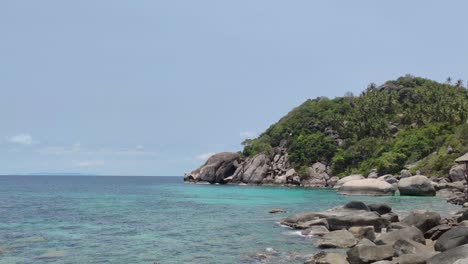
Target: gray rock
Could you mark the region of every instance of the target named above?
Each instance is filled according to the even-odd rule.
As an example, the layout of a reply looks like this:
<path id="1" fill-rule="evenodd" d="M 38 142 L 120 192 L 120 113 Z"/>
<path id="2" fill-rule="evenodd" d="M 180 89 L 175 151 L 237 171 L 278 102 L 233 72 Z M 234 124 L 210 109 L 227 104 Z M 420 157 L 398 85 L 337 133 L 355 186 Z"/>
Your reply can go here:
<path id="1" fill-rule="evenodd" d="M 390 245 L 371 246 L 361 245 L 362 246 L 357 246 L 347 251 L 348 260 L 350 264 L 369 264 L 377 261 L 386 260 L 391 260 L 394 254 L 393 247 Z"/>
<path id="2" fill-rule="evenodd" d="M 408 254 L 425 253 L 430 252 L 434 252 L 434 251 L 422 244 L 411 240 L 400 239 L 395 242 L 393 246 L 395 253 L 396 256 L 400 256 Z"/>
<path id="3" fill-rule="evenodd" d="M 449 178 L 453 181 L 451 182 L 457 182 L 461 181 L 461 182 L 465 181 L 465 176 L 464 178 L 465 172 L 465 166 L 461 164 L 459 164 L 451 167 L 449 174 Z"/>
<path id="4" fill-rule="evenodd" d="M 468 258 L 468 245 L 461 245 L 463 246 L 456 247 L 448 250 L 436 255 L 429 259 L 426 263 L 429 264 L 453 264 L 457 261 L 463 259 Z"/>
<path id="5" fill-rule="evenodd" d="M 223 152 L 215 154 L 208 159 L 202 166 L 195 170 L 185 175 L 184 181 L 195 181 L 193 182 L 203 181 L 211 183 L 223 183 L 224 179 L 233 175 L 237 168 L 239 164 L 240 157 L 239 153 Z"/>
<path id="6" fill-rule="evenodd" d="M 403 219 L 402 220 L 401 222 L 409 226 L 414 226 L 421 230 L 423 233 L 426 232 L 432 228 L 441 224 L 441 218 L 440 214 L 437 213 L 424 210 L 413 210 L 415 211 L 411 211 L 409 215 Z"/>
<path id="7" fill-rule="evenodd" d="M 371 241 L 374 241 L 376 237 L 375 232 L 375 230 L 373 226 L 352 226 L 354 227 L 350 227 L 348 231 L 354 235 L 357 239 L 361 239 L 365 238 Z"/>
<path id="8" fill-rule="evenodd" d="M 392 223 L 400 222 L 399 221 L 399 217 L 396 213 L 390 212 L 392 213 L 389 213 L 381 215 L 381 217 L 387 220 Z"/>
<path id="9" fill-rule="evenodd" d="M 342 194 L 351 195 L 392 195 L 396 192 L 396 188 L 387 182 L 376 179 L 365 179 L 359 180 L 348 181 L 338 188 L 338 193 Z"/>
<path id="10" fill-rule="evenodd" d="M 443 252 L 456 247 L 463 245 L 468 244 L 468 227 L 455 227 L 441 235 L 439 239 L 438 239 L 435 244 L 435 248 L 438 252 L 439 251 Z"/>
<path id="11" fill-rule="evenodd" d="M 318 253 L 311 258 L 305 261 L 304 264 L 349 264 L 345 257 L 339 254 L 330 252 L 325 252 L 323 251 Z"/>
<path id="12" fill-rule="evenodd" d="M 306 222 L 300 223 L 294 227 L 297 229 L 306 229 L 316 225 L 323 226 L 327 228 L 328 230 L 329 226 L 328 223 L 326 219 L 318 219 L 314 220 L 311 220 Z"/>
<path id="13" fill-rule="evenodd" d="M 356 180 L 360 180 L 365 179 L 365 177 L 361 175 L 349 175 L 351 176 L 347 176 L 340 179 L 334 186 L 335 189 L 339 188 L 342 185 L 347 182 Z"/>
<path id="14" fill-rule="evenodd" d="M 264 154 L 258 154 L 246 160 L 243 165 L 243 171 L 240 175 L 235 175 L 235 179 L 237 176 L 242 182 L 252 184 L 260 184 L 266 175 L 268 168 L 270 160 L 268 156 Z"/>
<path id="15" fill-rule="evenodd" d="M 426 239 L 436 240 L 443 234 L 451 229 L 452 227 L 446 224 L 441 224 L 443 225 L 439 225 L 432 228 L 426 232 L 425 231 L 424 235 Z"/>
<path id="16" fill-rule="evenodd" d="M 385 175 L 377 178 L 380 180 L 382 180 L 388 182 L 386 183 L 395 184 L 396 182 L 396 185 L 399 181 L 395 176 L 391 175 Z"/>
<path id="17" fill-rule="evenodd" d="M 424 244 L 426 243 L 423 233 L 418 228 L 414 227 L 408 227 L 406 228 L 405 228 L 394 230 L 390 232 L 380 234 L 376 239 L 375 242 L 378 245 L 393 245 L 397 241 L 403 239 L 407 240 L 411 240 L 419 243 Z"/>
<path id="18" fill-rule="evenodd" d="M 401 195 L 420 196 L 435 196 L 436 192 L 434 187 L 431 182 L 426 176 L 418 175 L 417 176 L 413 176 L 401 179 L 398 184 L 398 188 L 399 190 Z"/>
<path id="19" fill-rule="evenodd" d="M 411 177 L 412 175 L 409 170 L 405 169 L 403 169 L 400 174 L 400 178 L 404 178 Z"/>
<path id="20" fill-rule="evenodd" d="M 353 234 L 346 230 L 336 230 L 338 231 L 334 231 L 324 234 L 321 240 L 317 243 L 317 247 L 322 248 L 349 248 L 355 246 L 358 242 L 358 241 L 354 236 Z"/>
<path id="21" fill-rule="evenodd" d="M 381 215 L 387 214 L 392 212 L 392 208 L 389 205 L 380 203 L 377 203 L 373 204 L 369 204 L 368 206 L 371 211 L 374 211 L 380 214 Z"/>
<path id="22" fill-rule="evenodd" d="M 426 264 L 427 260 L 437 254 L 436 252 L 421 252 L 423 253 L 418 253 L 403 255 L 397 258 L 394 258 L 395 262 L 399 264 Z"/>
<path id="23" fill-rule="evenodd" d="M 378 174 L 378 173 L 377 169 L 372 169 L 368 175 L 367 179 L 368 178 L 371 179 L 375 179 L 379 177 Z"/>
<path id="24" fill-rule="evenodd" d="M 337 184 L 340 179 L 339 177 L 335 176 L 331 177 L 327 182 L 327 186 L 329 187 L 333 187 Z"/>
<path id="25" fill-rule="evenodd" d="M 460 259 L 453 263 L 454 264 L 468 264 L 468 258 L 462 258 L 464 259 Z"/>
<path id="26" fill-rule="evenodd" d="M 322 236 L 328 233 L 329 233 L 329 231 L 325 226 L 321 225 L 313 225 L 302 231 L 301 234 L 305 236 Z"/>
<path id="27" fill-rule="evenodd" d="M 379 232 L 382 228 L 386 228 L 390 224 L 387 220 L 383 218 L 378 214 L 374 212 L 370 212 L 366 211 L 345 209 L 341 208 L 336 210 L 324 212 L 312 212 L 302 213 L 291 215 L 281 221 L 282 224 L 295 228 L 308 221 L 320 219 L 326 219 L 328 223 L 330 230 L 335 230 L 346 229 L 353 226 L 374 226 L 375 230 Z"/>

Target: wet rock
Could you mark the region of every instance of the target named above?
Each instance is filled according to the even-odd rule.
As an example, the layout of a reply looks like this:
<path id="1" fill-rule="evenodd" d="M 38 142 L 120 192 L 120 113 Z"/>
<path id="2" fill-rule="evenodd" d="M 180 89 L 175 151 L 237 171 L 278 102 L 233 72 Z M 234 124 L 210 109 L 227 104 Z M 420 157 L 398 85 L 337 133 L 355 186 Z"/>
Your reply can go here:
<path id="1" fill-rule="evenodd" d="M 429 179 L 426 176 L 419 175 L 413 176 L 401 179 L 398 184 L 398 188 L 401 195 L 418 196 L 435 196 L 436 192 L 434 187 Z"/>
<path id="2" fill-rule="evenodd" d="M 411 211 L 409 215 L 403 219 L 402 220 L 401 222 L 409 226 L 414 226 L 421 230 L 423 233 L 426 232 L 432 228 L 441 224 L 441 218 L 440 214 L 437 213 L 424 210 L 413 210 L 415 211 Z"/>
<path id="3" fill-rule="evenodd" d="M 463 245 L 468 244 L 468 227 L 455 227 L 441 235 L 440 237 L 435 244 L 435 250 L 443 252 L 456 247 Z"/>

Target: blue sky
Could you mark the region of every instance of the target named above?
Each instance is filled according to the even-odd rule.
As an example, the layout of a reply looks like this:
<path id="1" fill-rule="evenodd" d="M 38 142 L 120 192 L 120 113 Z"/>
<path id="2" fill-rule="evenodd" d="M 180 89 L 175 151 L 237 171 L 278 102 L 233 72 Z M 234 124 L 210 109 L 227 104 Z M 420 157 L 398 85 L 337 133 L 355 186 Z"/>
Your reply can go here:
<path id="1" fill-rule="evenodd" d="M 209 153 L 241 150 L 240 142 L 261 132 L 307 98 L 340 96 L 349 91 L 359 94 L 370 82 L 379 83 L 409 73 L 441 81 L 448 77 L 468 79 L 468 22 L 467 17 L 468 1 L 271 1 L 122 1 L 118 0 L 42 1 L 0 1 L 0 174 L 18 174 L 36 172 L 76 172 L 109 175 L 181 175 L 202 163 Z"/>

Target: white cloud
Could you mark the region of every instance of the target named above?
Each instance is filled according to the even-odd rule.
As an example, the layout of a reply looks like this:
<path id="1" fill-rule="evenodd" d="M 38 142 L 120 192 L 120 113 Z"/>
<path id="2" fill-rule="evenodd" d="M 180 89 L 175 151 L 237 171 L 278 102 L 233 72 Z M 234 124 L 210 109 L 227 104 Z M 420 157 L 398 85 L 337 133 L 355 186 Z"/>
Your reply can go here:
<path id="1" fill-rule="evenodd" d="M 250 131 L 245 131 L 240 133 L 240 137 L 245 138 L 254 138 L 258 135 L 254 132 Z"/>
<path id="2" fill-rule="evenodd" d="M 91 167 L 100 166 L 106 164 L 102 161 L 83 161 L 76 163 L 75 166 L 78 167 Z"/>
<path id="3" fill-rule="evenodd" d="M 10 138 L 9 141 L 12 143 L 23 145 L 30 145 L 34 143 L 35 142 L 30 134 L 26 134 L 22 133 L 24 134 L 18 134 Z"/>
<path id="4" fill-rule="evenodd" d="M 196 155 L 196 159 L 200 160 L 205 161 L 213 155 L 216 153 L 210 152 L 208 153 L 201 154 L 197 156 Z"/>

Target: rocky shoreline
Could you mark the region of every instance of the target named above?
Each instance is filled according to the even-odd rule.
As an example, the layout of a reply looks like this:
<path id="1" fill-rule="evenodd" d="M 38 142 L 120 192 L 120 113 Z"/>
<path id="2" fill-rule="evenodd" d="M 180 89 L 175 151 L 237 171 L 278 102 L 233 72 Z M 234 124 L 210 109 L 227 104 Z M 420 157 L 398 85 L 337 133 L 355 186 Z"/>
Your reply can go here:
<path id="1" fill-rule="evenodd" d="M 304 262 L 306 264 L 423 264 L 459 264 L 468 263 L 468 206 L 464 206 L 462 210 L 454 215 L 443 219 L 439 213 L 422 210 L 411 211 L 408 216 L 402 218 L 393 212 L 391 207 L 385 204 L 365 204 L 359 201 L 352 201 L 343 206 L 331 209 L 324 212 L 309 212 L 294 214 L 281 220 L 281 224 L 293 229 L 300 230 L 303 235 L 320 238 L 315 246 L 323 250 Z M 339 254 L 328 249 L 340 249 L 345 250 L 347 254 Z"/>
<path id="2" fill-rule="evenodd" d="M 400 175 L 379 175 L 377 170 L 371 170 L 367 176 L 359 175 L 352 175 L 341 178 L 335 176 L 331 176 L 329 168 L 324 164 L 317 162 L 307 169 L 306 175 L 299 176 L 289 162 L 286 148 L 276 147 L 272 154 L 259 154 L 244 159 L 239 153 L 225 152 L 216 154 L 212 156 L 200 167 L 184 176 L 184 182 L 203 184 L 271 185 L 308 187 L 317 188 L 334 188 L 339 193 L 347 195 L 393 195 L 397 194 L 413 196 L 439 196 L 445 198 L 452 204 L 463 205 L 467 200 L 465 191 L 467 187 L 465 179 L 466 168 L 462 165 L 454 165 L 448 173 L 448 177 L 427 177 L 423 175 L 413 175 L 406 169 L 402 170 Z"/>
<path id="3" fill-rule="evenodd" d="M 260 154 L 244 159 L 240 154 L 226 152 L 213 155 L 199 168 L 185 175 L 184 181 L 189 183 L 204 184 L 271 185 L 323 188 L 332 188 L 343 195 L 372 195 L 377 196 L 398 194 L 408 196 L 437 196 L 446 198 L 449 203 L 464 206 L 458 213 L 450 217 L 442 218 L 439 213 L 421 210 L 411 211 L 408 216 L 402 218 L 392 211 L 391 207 L 385 204 L 365 204 L 359 201 L 354 201 L 340 207 L 323 212 L 308 212 L 291 215 L 281 220 L 281 224 L 293 229 L 300 230 L 302 235 L 321 238 L 315 246 L 321 249 L 339 249 L 346 250 L 346 255 L 323 250 L 303 263 L 308 264 L 468 264 L 468 201 L 466 195 L 465 166 L 457 165 L 452 167 L 447 177 L 428 177 L 419 174 L 413 175 L 406 169 L 401 171 L 400 175 L 379 175 L 378 171 L 372 170 L 367 177 L 360 175 L 351 175 L 341 178 L 329 175 L 329 168 L 324 164 L 318 162 L 308 168 L 307 175 L 300 177 L 288 161 L 288 154 L 286 148 L 275 148 L 271 155 Z M 274 209 L 269 213 L 286 213 L 280 209 Z"/>

